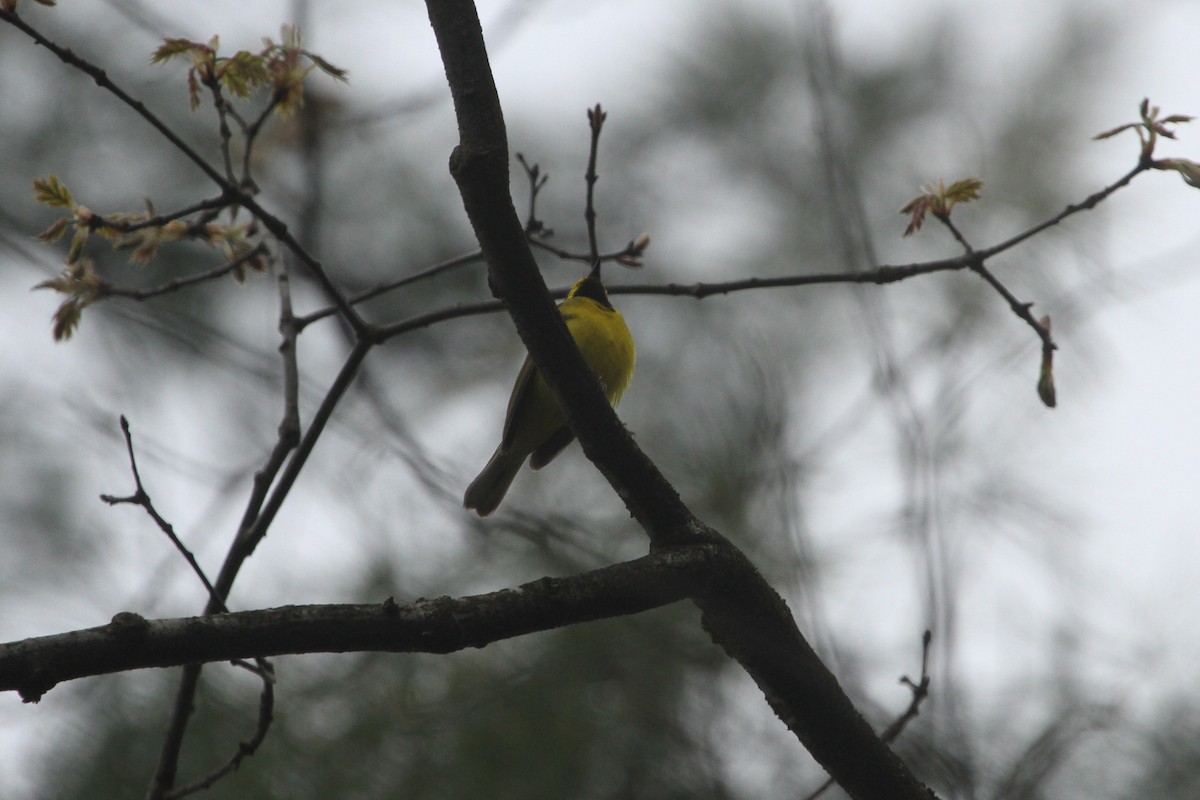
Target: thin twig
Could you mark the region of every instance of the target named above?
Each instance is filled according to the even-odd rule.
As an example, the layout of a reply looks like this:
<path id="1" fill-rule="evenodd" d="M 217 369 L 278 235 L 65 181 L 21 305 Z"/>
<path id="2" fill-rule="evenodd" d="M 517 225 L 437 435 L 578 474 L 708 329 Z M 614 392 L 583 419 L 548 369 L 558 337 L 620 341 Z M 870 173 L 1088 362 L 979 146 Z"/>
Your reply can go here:
<path id="1" fill-rule="evenodd" d="M 220 597 L 193 554 L 182 542 L 174 531 L 173 525 L 158 512 L 143 485 L 138 468 L 129 422 L 125 416 L 120 415 L 120 425 L 126 444 L 131 471 L 135 482 L 135 493 L 129 496 L 121 497 L 105 494 L 100 495 L 101 500 L 111 506 L 122 504 L 130 504 L 142 507 L 186 560 L 207 591 L 211 602 L 219 605 L 221 611 L 227 611 Z"/>
<path id="2" fill-rule="evenodd" d="M 483 260 L 482 251 L 476 250 L 469 253 L 451 258 L 413 274 L 391 281 L 383 283 L 349 296 L 347 301 L 353 306 L 402 287 L 437 275 L 450 269 Z M 549 229 L 541 227 L 542 234 L 530 234 L 529 243 L 534 247 L 542 249 L 562 259 L 590 263 L 593 258 L 588 254 L 574 253 L 555 246 L 538 237 Z M 632 239 L 622 250 L 599 254 L 599 262 L 604 263 L 640 256 L 644 250 Z M 336 307 L 329 306 L 296 318 L 300 331 L 310 324 L 338 313 Z M 494 306 L 489 303 L 482 303 L 486 311 L 502 310 L 502 306 Z M 554 297 L 564 297 L 566 289 L 558 293 L 552 292 Z"/>
<path id="3" fill-rule="evenodd" d="M 308 428 L 282 472 L 272 492 L 252 525 L 240 538 L 241 560 L 250 555 L 266 533 L 287 496 L 338 403 L 344 395 L 375 342 L 366 339 L 357 341 L 309 424 Z M 232 575 L 227 576 L 224 566 L 216 586 L 222 587 L 222 576 L 232 583 Z"/>
<path id="4" fill-rule="evenodd" d="M 919 715 L 920 707 L 929 694 L 930 677 L 928 673 L 929 654 L 933 633 L 927 629 L 922 635 L 922 660 L 920 678 L 915 682 L 906 675 L 900 678 L 900 683 L 907 686 L 911 690 L 912 696 L 909 707 L 889 726 L 880 735 L 885 742 L 891 743 L 899 736 L 910 721 Z"/>
<path id="5" fill-rule="evenodd" d="M 157 779 L 151 789 L 151 796 L 174 800 L 207 788 L 238 767 L 244 758 L 254 754 L 265 738 L 273 718 L 274 691 L 273 686 L 275 680 L 273 666 L 264 658 L 255 658 L 256 665 L 252 666 L 239 660 L 234 665 L 250 670 L 262 680 L 257 726 L 250 740 L 240 742 L 237 750 L 229 760 L 200 781 L 172 792 L 163 792 L 164 787 Z M 151 517 L 185 558 L 208 592 L 210 606 L 223 613 L 228 613 L 228 609 L 192 553 L 177 536 L 172 525 L 158 513 L 141 480 L 128 419 L 122 414 L 120 424 L 125 440 L 131 469 L 135 482 L 135 493 L 127 498 L 101 494 L 101 500 L 111 505 L 127 503 L 141 506 Z"/>
<path id="6" fill-rule="evenodd" d="M 280 330 L 283 340 L 280 349 L 284 365 L 284 414 L 278 429 L 279 435 L 265 466 L 256 472 L 251 493 L 237 534 L 227 554 L 205 614 L 210 615 L 224 610 L 224 599 L 228 594 L 241 565 L 254 549 L 244 547 L 245 536 L 259 517 L 259 512 L 271 486 L 291 451 L 296 448 L 300 433 L 298 405 L 299 381 L 295 342 L 298 334 L 292 309 L 289 280 L 286 269 L 281 267 L 279 279 L 280 303 Z M 190 664 L 184 669 L 152 784 L 148 793 L 148 800 L 160 800 L 181 795 L 172 794 L 183 742 L 192 710 L 192 702 L 199 680 L 202 664 Z M 270 690 L 266 684 L 273 679 L 273 672 L 266 660 L 258 659 L 264 682 L 263 699 L 260 705 L 259 730 L 264 737 L 270 722 L 269 705 L 265 723 L 262 709 Z M 243 742 L 231 763 L 249 754 L 242 751 L 247 743 Z M 192 792 L 206 787 L 207 778 L 189 788 Z M 209 777 L 215 780 L 228 771 L 221 767 Z M 262 739 L 256 731 L 254 749 Z"/>
<path id="7" fill-rule="evenodd" d="M 123 297 L 140 301 L 177 291 L 190 286 L 220 278 L 240 268 L 249 262 L 266 255 L 268 251 L 266 244 L 260 244 L 229 262 L 200 273 L 170 280 L 153 287 L 141 289 L 115 286 L 107 282 L 100 283 L 99 296 Z"/>
<path id="8" fill-rule="evenodd" d="M 157 776 L 165 773 L 160 769 L 150 790 L 150 797 L 174 800 L 207 788 L 240 765 L 241 761 L 255 752 L 264 739 L 273 719 L 274 690 L 273 685 L 275 680 L 273 666 L 264 658 L 256 658 L 254 667 L 240 660 L 234 662 L 235 666 L 248 669 L 262 680 L 257 726 L 251 739 L 239 743 L 238 749 L 228 761 L 200 781 L 174 791 L 166 791 L 170 785 L 162 782 Z M 122 414 L 120 422 L 135 483 L 135 493 L 127 498 L 101 494 L 101 500 L 111 505 L 126 503 L 142 506 L 185 558 L 208 592 L 210 606 L 222 613 L 228 613 L 228 609 L 190 550 L 181 542 L 170 523 L 158 513 L 141 480 L 128 421 Z M 178 742 L 182 741 L 183 727 L 179 729 Z M 174 761 L 170 773 L 174 776 Z"/>
<path id="9" fill-rule="evenodd" d="M 1035 225 L 991 247 L 977 251 L 979 256 L 984 260 L 1012 248 L 1017 245 L 1049 228 L 1059 224 L 1071 216 L 1082 211 L 1093 209 L 1110 195 L 1127 185 L 1138 175 L 1153 168 L 1153 161 L 1143 156 L 1137 165 L 1115 182 L 1094 193 L 1078 203 L 1070 204 L 1053 217 Z"/>
<path id="10" fill-rule="evenodd" d="M 751 290 L 829 284 L 888 284 L 923 275 L 969 268 L 1008 250 L 1079 212 L 1092 209 L 1111 194 L 1127 185 L 1139 174 L 1151 168 L 1151 164 L 1140 164 L 1116 181 L 1078 203 L 1070 204 L 1052 218 L 1037 224 L 995 245 L 957 257 L 899 265 L 883 265 L 852 272 L 815 273 L 767 278 L 751 278 L 711 283 L 644 285 L 613 285 L 606 287 L 609 294 L 689 296 L 701 300 L 711 295 Z M 451 307 L 379 327 L 376 332 L 379 341 L 442 321 L 503 310 L 503 306 L 493 302 L 482 302 Z M 438 273 L 450 267 L 482 258 L 477 252 L 442 263 L 397 281 L 380 285 L 350 298 L 349 302 L 356 304 L 406 284 Z M 564 259 L 590 262 L 593 256 L 568 252 L 531 235 L 530 244 Z M 297 319 L 301 328 L 334 313 L 334 308 L 326 308 Z M 615 261 L 635 253 L 631 242 L 623 250 L 598 255 L 600 262 Z M 1055 348 L 1053 341 L 1034 318 L 1032 325 L 1042 339 L 1043 347 Z M 1010 294 L 1005 298 L 1019 315 L 1023 304 Z M 1020 317 L 1028 323 L 1032 316 L 1026 307 L 1026 316 Z M 552 296 L 561 297 L 562 293 L 552 292 Z M 989 273 L 985 268 L 981 276 Z"/>
<path id="11" fill-rule="evenodd" d="M 280 310 L 279 331 L 283 340 L 279 348 L 283 365 L 284 413 L 278 429 L 279 439 L 287 445 L 293 447 L 299 442 L 301 423 L 299 409 L 299 372 L 297 354 L 297 338 L 300 330 L 293 312 L 289 276 L 286 264 L 281 264 L 278 280 L 280 299 Z"/>
<path id="12" fill-rule="evenodd" d="M 1044 350 L 1052 351 L 1058 347 L 1053 341 L 1049 328 L 1034 317 L 1031 311 L 1033 303 L 1020 301 L 986 266 L 983 258 L 970 244 L 951 219 L 949 214 L 935 214 L 936 218 L 947 228 L 964 249 L 969 261 L 967 266 L 986 281 L 991 287 L 1005 299 L 1014 313 L 1034 330 L 1041 340 Z"/>
<path id="13" fill-rule="evenodd" d="M 599 262 L 599 251 L 596 232 L 596 215 L 594 203 L 594 186 L 598 179 L 596 167 L 599 137 L 607 115 L 602 109 L 599 103 L 593 108 L 588 110 L 588 119 L 591 132 L 588 163 L 585 175 L 586 191 L 585 219 L 589 244 L 590 263 L 597 266 Z"/>
<path id="14" fill-rule="evenodd" d="M 417 315 L 408 319 L 380 326 L 376 330 L 376 341 L 381 343 L 396 336 L 427 327 L 443 321 L 506 311 L 505 305 L 499 299 L 472 303 L 459 304 L 434 311 Z M 550 291 L 551 298 L 564 298 L 568 290 Z"/>
<path id="15" fill-rule="evenodd" d="M 860 271 L 815 273 L 767 278 L 756 277 L 720 282 L 684 284 L 673 283 L 654 285 L 610 285 L 605 288 L 610 295 L 651 295 L 686 296 L 701 299 L 714 295 L 773 288 L 843 284 L 866 284 L 885 285 L 924 275 L 970 268 L 1014 247 L 1039 232 L 1060 223 L 1071 215 L 1093 207 L 1149 168 L 1140 166 L 1079 203 L 1069 205 L 1053 218 L 1033 226 L 993 246 L 951 258 L 897 265 L 882 265 Z M 503 311 L 501 303 L 486 301 L 449 307 L 378 327 L 376 333 L 378 341 L 451 319 Z M 584 260 L 584 256 L 563 251 L 535 238 L 530 238 L 530 244 L 565 258 Z M 632 243 L 620 252 L 600 255 L 601 260 L 615 260 L 629 252 Z M 1004 297 L 1018 314 L 1023 304 L 1009 293 Z M 1042 346 L 1056 347 L 1046 330 Z M 550 292 L 556 298 L 565 296 L 564 290 Z M 1034 326 L 1041 336 L 1040 324 L 1034 319 Z M 317 314 L 326 316 L 332 311 L 325 309 Z M 308 316 L 300 319 L 307 325 Z"/>
<path id="16" fill-rule="evenodd" d="M 244 143 L 242 165 L 242 184 L 249 187 L 255 186 L 251 177 L 251 162 L 254 146 L 262 127 L 281 101 L 281 95 L 273 94 L 270 100 L 256 119 L 251 124 L 242 123 L 243 129 Z"/>
<path id="17" fill-rule="evenodd" d="M 993 246 L 955 257 L 900 265 L 882 265 L 860 271 L 815 273 L 767 278 L 755 277 L 729 281 L 709 283 L 645 285 L 610 285 L 605 288 L 610 295 L 652 295 L 685 296 L 702 299 L 712 295 L 771 288 L 842 284 L 888 284 L 924 275 L 970 268 L 1012 248 L 1033 236 L 1084 210 L 1090 210 L 1116 191 L 1127 185 L 1139 174 L 1152 168 L 1145 164 L 1140 164 L 1116 181 L 1077 203 L 1068 205 L 1053 218 L 1037 224 Z M 379 341 L 447 320 L 501 311 L 504 306 L 495 302 L 483 302 L 449 307 L 379 327 L 376 332 Z M 585 260 L 584 256 L 563 251 L 537 238 L 529 238 L 530 244 L 568 259 Z M 601 260 L 616 260 L 630 251 L 632 243 L 620 252 L 600 255 Z M 1044 347 L 1055 347 L 1049 336 L 1042 338 Z M 551 292 L 554 298 L 565 296 L 565 291 Z M 1017 302 L 1014 311 L 1022 305 L 1013 297 L 1009 303 Z"/>
<path id="18" fill-rule="evenodd" d="M 202 80 L 210 90 L 218 120 L 219 148 L 223 161 L 226 179 L 231 184 L 237 184 L 237 178 L 233 169 L 231 146 L 232 134 L 228 122 L 228 113 L 231 109 L 230 103 L 225 99 L 221 90 L 220 82 L 212 72 L 204 71 L 206 77 Z"/>
<path id="19" fill-rule="evenodd" d="M 253 755 L 265 739 L 273 720 L 274 694 L 274 672 L 268 660 L 257 658 L 258 668 L 252 668 L 244 662 L 236 661 L 235 664 L 250 669 L 262 678 L 262 688 L 260 695 L 256 728 L 250 739 L 239 742 L 237 749 L 228 761 L 199 780 L 187 785 L 161 795 L 162 800 L 175 800 L 205 790 L 230 773 L 238 769 L 243 759 Z"/>
<path id="20" fill-rule="evenodd" d="M 163 227 L 168 223 L 201 212 L 217 212 L 230 204 L 230 198 L 223 194 L 216 197 L 200 201 L 182 209 L 166 214 L 156 215 L 143 220 L 127 221 L 112 219 L 93 212 L 88 222 L 89 226 L 94 229 L 105 228 L 122 233 L 130 233 L 145 229 Z M 193 231 L 205 223 L 189 224 L 189 231 Z M 211 221 L 211 217 L 201 217 L 204 222 Z"/>
<path id="21" fill-rule="evenodd" d="M 624 258 L 640 255 L 642 251 L 635 246 L 636 240 L 631 240 L 625 247 L 618 251 L 594 255 L 590 254 L 576 253 L 557 247 L 542 239 L 530 237 L 529 241 L 531 245 L 551 253 L 560 258 L 566 260 L 578 261 L 590 264 L 597 260 L 603 263 L 613 261 L 619 261 Z"/>
<path id="22" fill-rule="evenodd" d="M 348 303 L 356 305 L 402 287 L 434 276 L 453 268 L 483 260 L 482 252 L 477 250 L 448 259 L 416 273 L 391 281 L 383 283 L 349 296 Z M 297 330 L 302 330 L 310 324 L 330 316 L 337 312 L 336 307 L 330 306 L 296 318 Z"/>
<path id="23" fill-rule="evenodd" d="M 760 289 L 830 284 L 888 284 L 921 275 L 966 268 L 971 261 L 967 256 L 903 265 L 884 265 L 873 269 L 854 272 L 817 273 L 769 278 L 752 278 L 712 283 L 641 285 L 607 285 L 606 290 L 609 295 L 633 295 L 684 296 L 703 299 L 713 295 Z M 379 326 L 375 330 L 376 340 L 381 342 L 398 335 L 448 320 L 503 311 L 505 307 L 498 301 L 482 301 L 476 303 L 460 304 L 426 313 L 404 320 Z M 550 290 L 551 297 L 558 299 L 566 296 L 567 289 Z"/>
<path id="24" fill-rule="evenodd" d="M 920 706 L 928 696 L 930 680 L 928 673 L 928 663 L 932 632 L 926 629 L 922 638 L 922 660 L 920 678 L 915 682 L 906 675 L 900 677 L 900 683 L 909 687 L 912 695 L 909 705 L 904 712 L 879 735 L 881 740 L 890 744 L 897 738 L 909 722 L 919 715 Z M 831 776 L 814 791 L 805 796 L 804 800 L 814 800 L 834 785 L 836 781 Z"/>
<path id="25" fill-rule="evenodd" d="M 538 194 L 548 181 L 549 173 L 541 173 L 539 165 L 535 163 L 531 164 L 526 160 L 523 154 L 518 152 L 514 155 L 525 171 L 530 187 L 529 210 L 525 228 L 526 234 L 530 236 L 546 236 L 553 234 L 536 215 L 536 206 Z"/>
<path id="26" fill-rule="evenodd" d="M 64 62 L 90 76 L 97 85 L 111 93 L 141 116 L 187 158 L 191 161 L 213 181 L 225 188 L 226 183 L 218 170 L 211 165 L 140 101 L 130 95 L 109 79 L 107 72 L 75 54 L 72 50 L 60 46 L 29 25 L 14 12 L 0 10 L 0 19 L 20 30 Z"/>

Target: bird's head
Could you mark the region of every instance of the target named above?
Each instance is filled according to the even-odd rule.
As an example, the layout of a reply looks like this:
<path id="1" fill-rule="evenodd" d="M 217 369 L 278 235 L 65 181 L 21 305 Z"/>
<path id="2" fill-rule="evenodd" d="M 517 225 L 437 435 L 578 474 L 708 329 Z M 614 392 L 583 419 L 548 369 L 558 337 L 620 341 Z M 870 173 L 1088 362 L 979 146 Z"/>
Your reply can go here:
<path id="1" fill-rule="evenodd" d="M 613 308 L 599 274 L 599 263 L 597 262 L 587 276 L 576 282 L 569 292 L 567 298 L 568 300 L 575 297 L 585 297 L 591 299 L 606 308 Z"/>

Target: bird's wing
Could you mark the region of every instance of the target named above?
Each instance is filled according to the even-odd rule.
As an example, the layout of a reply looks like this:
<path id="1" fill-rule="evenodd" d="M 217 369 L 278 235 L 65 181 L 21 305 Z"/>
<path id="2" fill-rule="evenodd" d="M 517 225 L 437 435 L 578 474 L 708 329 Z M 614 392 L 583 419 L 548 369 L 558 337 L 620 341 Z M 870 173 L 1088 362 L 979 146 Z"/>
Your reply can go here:
<path id="1" fill-rule="evenodd" d="M 518 417 L 518 410 L 522 404 L 526 402 L 537 373 L 536 368 L 531 357 L 527 355 L 514 384 L 507 409 L 501 444 L 502 450 L 508 450 L 512 445 L 515 432 L 515 421 Z"/>
<path id="2" fill-rule="evenodd" d="M 532 469 L 537 470 L 548 464 L 569 444 L 575 439 L 574 435 L 568 426 L 563 426 L 555 431 L 549 438 L 533 451 L 529 463 Z"/>

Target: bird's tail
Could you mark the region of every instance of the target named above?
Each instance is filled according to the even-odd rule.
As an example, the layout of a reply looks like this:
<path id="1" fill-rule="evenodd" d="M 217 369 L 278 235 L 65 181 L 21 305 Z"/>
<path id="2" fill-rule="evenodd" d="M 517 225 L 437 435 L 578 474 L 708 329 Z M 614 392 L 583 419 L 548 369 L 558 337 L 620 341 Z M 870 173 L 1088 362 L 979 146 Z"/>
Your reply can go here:
<path id="1" fill-rule="evenodd" d="M 495 510 L 503 499 L 525 459 L 525 454 L 508 452 L 499 447 L 481 472 L 468 487 L 464 496 L 464 508 L 474 509 L 480 517 L 487 516 Z"/>

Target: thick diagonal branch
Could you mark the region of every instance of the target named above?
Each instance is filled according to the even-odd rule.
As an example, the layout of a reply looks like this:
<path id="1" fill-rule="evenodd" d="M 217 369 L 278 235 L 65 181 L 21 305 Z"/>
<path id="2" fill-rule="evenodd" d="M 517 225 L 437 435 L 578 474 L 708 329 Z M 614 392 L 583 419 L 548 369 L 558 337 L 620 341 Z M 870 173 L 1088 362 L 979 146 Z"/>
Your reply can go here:
<path id="1" fill-rule="evenodd" d="M 723 567 L 706 575 L 709 585 L 695 596 L 707 632 L 753 676 L 773 709 L 852 797 L 876 800 L 927 800 L 932 797 L 870 728 L 801 635 L 786 604 L 737 548 L 696 518 L 616 418 L 553 307 L 533 259 L 510 196 L 507 134 L 476 10 L 471 0 L 427 0 L 427 8 L 443 59 L 459 125 L 460 140 L 451 157 L 450 168 L 486 260 L 494 289 L 507 306 L 533 359 L 560 400 L 588 458 L 603 472 L 649 537 L 653 549 L 660 552 L 705 541 L 723 554 Z"/>

